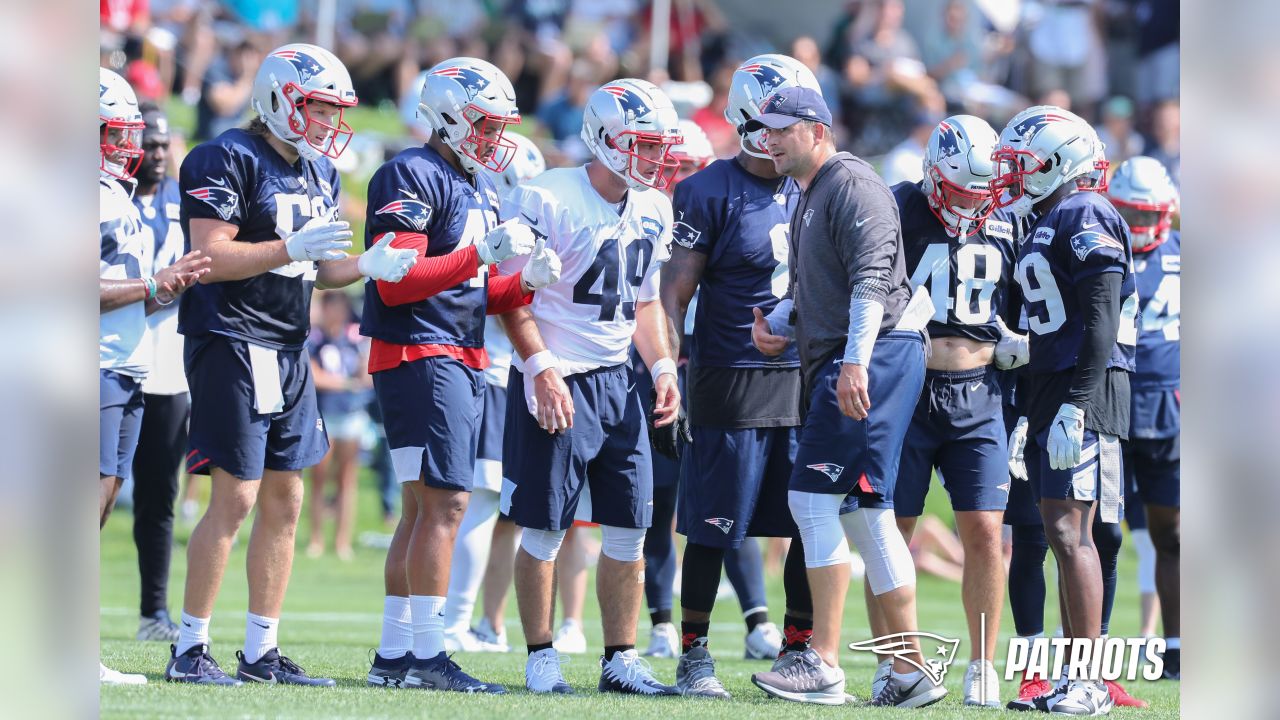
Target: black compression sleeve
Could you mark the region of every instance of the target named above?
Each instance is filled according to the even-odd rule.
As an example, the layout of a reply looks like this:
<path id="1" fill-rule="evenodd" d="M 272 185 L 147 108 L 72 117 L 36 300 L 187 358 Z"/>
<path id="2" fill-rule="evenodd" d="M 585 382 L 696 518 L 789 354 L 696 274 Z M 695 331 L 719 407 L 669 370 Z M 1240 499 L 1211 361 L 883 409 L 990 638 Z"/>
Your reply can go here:
<path id="1" fill-rule="evenodd" d="M 1104 272 L 1087 277 L 1077 285 L 1077 300 L 1083 314 L 1084 336 L 1066 401 L 1085 410 L 1087 415 L 1093 412 L 1088 403 L 1097 396 L 1098 389 L 1105 378 L 1108 362 L 1117 339 L 1122 301 L 1120 297 L 1122 273 Z"/>

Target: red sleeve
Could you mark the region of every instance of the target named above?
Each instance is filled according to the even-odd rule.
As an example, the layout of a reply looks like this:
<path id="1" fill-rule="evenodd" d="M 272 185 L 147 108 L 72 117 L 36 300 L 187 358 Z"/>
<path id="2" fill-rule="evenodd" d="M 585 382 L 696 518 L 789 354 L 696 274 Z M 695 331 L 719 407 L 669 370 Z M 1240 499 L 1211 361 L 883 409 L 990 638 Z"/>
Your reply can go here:
<path id="1" fill-rule="evenodd" d="M 488 287 L 487 315 L 498 315 L 529 304 L 533 296 L 532 292 L 526 293 L 522 285 L 520 272 L 515 274 L 503 276 L 491 275 Z"/>
<path id="2" fill-rule="evenodd" d="M 478 265 L 478 252 L 474 245 L 445 255 L 430 257 L 422 257 L 427 247 L 427 236 L 422 234 L 397 232 L 391 243 L 392 248 L 406 248 L 418 250 L 420 254 L 418 261 L 405 277 L 398 283 L 376 281 L 378 294 L 386 305 L 395 306 L 421 301 L 476 276 Z"/>

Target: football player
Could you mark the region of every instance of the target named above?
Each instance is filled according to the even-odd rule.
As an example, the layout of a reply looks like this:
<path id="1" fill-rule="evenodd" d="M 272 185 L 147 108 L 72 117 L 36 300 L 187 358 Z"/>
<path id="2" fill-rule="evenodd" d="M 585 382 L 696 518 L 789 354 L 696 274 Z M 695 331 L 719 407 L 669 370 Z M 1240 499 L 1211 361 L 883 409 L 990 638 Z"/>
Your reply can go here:
<path id="1" fill-rule="evenodd" d="M 100 67 L 99 109 L 100 169 L 100 529 L 106 524 L 124 477 L 130 473 L 140 433 L 144 404 L 142 385 L 151 364 L 152 350 L 150 339 L 145 337 L 147 315 L 171 304 L 176 297 L 208 272 L 208 259 L 195 250 L 153 274 L 151 227 L 144 225 L 138 209 L 130 199 L 135 189 L 134 175 L 143 157 L 142 138 L 144 123 L 134 91 L 122 77 L 111 71 Z M 145 675 L 120 673 L 100 663 L 101 684 L 146 684 Z"/>
<path id="2" fill-rule="evenodd" d="M 210 273 L 181 300 L 178 330 L 185 335 L 185 362 L 192 403 L 187 471 L 212 474 L 210 504 L 191 534 L 180 636 L 164 674 L 169 681 L 224 685 L 252 682 L 333 687 L 333 679 L 312 677 L 278 650 L 278 624 L 293 560 L 295 534 L 303 496 L 301 470 L 318 462 L 329 446 L 318 410 L 305 343 L 313 288 L 342 287 L 366 275 L 390 282 L 401 279 L 417 259 L 413 252 L 377 246 L 355 258 L 347 255 L 351 234 L 347 222 L 335 220 L 341 182 L 331 161 L 344 151 L 353 132 L 342 116 L 357 101 L 347 69 L 331 52 L 312 45 L 290 43 L 265 56 L 254 79 L 250 102 L 256 116 L 246 128 L 233 128 L 190 151 L 180 169 L 181 223 L 190 245 L 211 257 Z M 224 673 L 209 653 L 209 623 L 233 542 L 244 520 L 257 507 L 248 549 L 248 605 L 245 644 L 234 679 Z"/>
<path id="3" fill-rule="evenodd" d="M 900 213 L 906 262 L 913 286 L 927 288 L 934 308 L 927 330 L 931 339 L 924 388 L 905 438 L 894 497 L 897 525 L 909 543 L 920 516 L 935 468 L 948 493 L 964 552 L 962 595 L 970 636 L 971 659 L 963 680 L 964 704 L 1000 707 L 999 685 L 992 659 L 995 653 L 1005 584 L 1000 524 L 1008 496 L 1007 435 L 1002 409 L 1004 371 L 1027 362 L 1027 338 L 1007 329 L 1006 318 L 1016 325 L 1016 308 L 1010 319 L 1010 294 L 1015 256 L 1012 224 L 1000 214 L 993 216 L 994 204 L 989 185 L 997 134 L 985 121 L 971 115 L 955 115 L 940 122 L 931 132 L 923 161 L 923 181 L 900 183 L 892 187 Z M 887 633 L 876 611 L 876 603 L 868 600 L 872 632 L 877 637 Z M 878 666 L 877 681 L 884 682 L 890 672 L 887 658 Z"/>
<path id="4" fill-rule="evenodd" d="M 785 504 L 795 456 L 801 379 L 796 349 L 770 357 L 751 345 L 752 311 L 770 313 L 786 292 L 789 223 L 801 192 L 794 179 L 778 173 L 761 140 L 763 129 L 748 133 L 743 126 L 759 114 L 762 103 L 774 91 L 795 86 L 820 91 L 812 71 L 791 57 L 769 54 L 748 59 L 734 72 L 724 116 L 739 129 L 741 149 L 735 158 L 717 161 L 679 185 L 673 206 L 677 217 L 672 258 L 663 271 L 663 300 L 674 329 L 682 326 L 695 290 L 699 295 L 690 352 L 689 401 L 693 440 L 683 459 L 678 528 L 686 537 L 682 573 L 682 655 L 676 671 L 677 685 L 685 695 L 728 698 L 729 694 L 716 677 L 708 645 L 709 625 L 725 555 L 755 536 L 792 538 L 784 573 L 786 596 L 786 651 L 804 651 L 812 628 L 812 607 L 797 529 Z M 764 609 L 755 609 L 751 631 L 771 629 Z"/>
<path id="5" fill-rule="evenodd" d="M 1133 369 L 1137 303 L 1128 228 L 1116 210 L 1093 190 L 1104 189 L 1107 164 L 1095 130 L 1084 121 L 1061 108 L 1048 107 L 1019 119 L 1013 133 L 1021 138 L 1020 146 L 1002 145 L 993 155 L 997 168 L 991 187 L 999 205 L 1021 216 L 1038 215 L 1020 249 L 1016 277 L 1021 286 L 1030 334 L 1025 406 L 1028 420 L 1024 459 L 1033 492 L 1037 496 L 1047 538 L 1058 564 L 1065 637 L 1098 639 L 1103 619 L 1103 572 L 1092 529 L 1095 512 L 1103 522 L 1118 523 L 1122 509 L 1123 490 L 1119 441 L 1129 429 L 1129 374 Z M 1107 714 L 1114 704 L 1103 682 L 1067 675 L 1041 704 L 1051 712 L 1070 714 Z"/>
<path id="6" fill-rule="evenodd" d="M 902 635 L 903 650 L 895 656 L 889 681 L 871 702 L 877 706 L 921 707 L 939 701 L 948 691 L 925 676 L 916 632 L 915 571 L 910 552 L 894 521 L 893 492 L 905 434 L 922 389 L 925 370 L 924 327 L 933 311 L 922 291 L 914 302 L 905 266 L 898 209 L 890 189 L 865 161 L 835 149 L 830 112 L 820 94 L 807 87 L 788 87 L 767 97 L 758 116 L 743 126 L 749 133 L 768 127 L 765 143 L 778 172 L 794 178 L 802 190 L 789 232 L 789 280 L 786 296 L 767 317 L 756 311 L 752 332 L 753 344 L 768 356 L 782 355 L 794 339 L 803 375 L 802 399 L 806 404 L 787 500 L 801 537 L 813 603 L 813 634 L 810 647 L 769 672 L 754 674 L 751 680 L 771 695 L 792 701 L 836 705 L 845 703 L 845 678 L 838 661 L 844 601 L 851 574 L 847 537 L 852 539 L 866 563 L 866 573 L 888 633 Z"/>
<path id="7" fill-rule="evenodd" d="M 360 332 L 372 338 L 369 367 L 387 434 L 396 478 L 402 483 L 402 514 L 386 559 L 383 634 L 367 680 L 372 685 L 502 694 L 502 685 L 483 682 L 463 672 L 445 651 L 445 608 L 454 541 L 472 492 L 486 387 L 485 317 L 528 303 L 532 290 L 554 280 L 559 268 L 555 255 L 541 250 L 519 275 L 490 279 L 490 265 L 534 250 L 534 234 L 516 223 L 497 225 L 499 195 L 485 170 L 504 171 L 517 148 L 505 135 L 509 126 L 520 122 L 513 88 L 503 72 L 484 60 L 461 57 L 443 61 L 427 73 L 418 110 L 434 132 L 427 145 L 406 149 L 382 166 L 369 182 L 366 245 L 388 242 L 426 257 L 403 282 L 369 284 Z"/>
<path id="8" fill-rule="evenodd" d="M 1130 438 L 1122 443 L 1126 474 L 1132 478 L 1145 507 L 1148 531 L 1156 552 L 1155 578 L 1166 644 L 1164 677 L 1180 680 L 1180 571 L 1180 233 L 1172 228 L 1172 218 L 1178 207 L 1178 191 L 1165 168 L 1154 158 L 1139 156 L 1123 162 L 1112 177 L 1107 196 L 1129 225 L 1140 306 L 1139 329 L 1132 393 Z"/>
<path id="9" fill-rule="evenodd" d="M 672 223 L 670 201 L 662 194 L 679 164 L 669 154 L 681 141 L 674 106 L 664 93 L 648 81 L 621 78 L 598 89 L 588 98 L 581 135 L 594 158 L 585 166 L 552 170 L 516 189 L 503 213 L 527 225 L 563 258 L 562 279 L 538 293 L 531 304 L 502 318 L 517 353 L 510 378 L 503 456 L 521 458 L 521 463 L 506 465 L 502 509 L 524 529 L 516 561 L 517 598 L 529 653 L 525 686 L 537 693 L 572 693 L 561 672 L 559 655 L 552 645 L 551 609 L 553 564 L 586 485 L 594 499 L 592 520 L 601 525 L 602 549 L 597 572 L 597 590 L 603 618 L 604 652 L 598 690 L 641 695 L 672 695 L 676 688 L 658 682 L 634 646 L 642 590 L 644 534 L 652 519 L 652 474 L 644 398 L 637 393 L 628 355 L 633 342 L 654 378 L 656 427 L 675 424 L 681 401 L 658 288 L 658 267 L 669 258 Z M 519 261 L 503 265 L 514 271 Z"/>
<path id="10" fill-rule="evenodd" d="M 445 610 L 445 646 L 448 651 L 491 652 L 508 652 L 504 628 L 482 618 L 478 628 L 472 629 L 471 623 L 476 597 L 487 570 L 488 560 L 493 549 L 508 556 L 507 565 L 514 561 L 514 524 L 497 516 L 502 474 L 502 441 L 507 398 L 506 386 L 511 360 L 512 348 L 496 317 L 486 319 L 485 346 L 490 365 L 484 370 L 485 395 L 471 497 L 457 534 Z M 501 172 L 483 168 L 494 184 L 501 203 L 516 186 L 540 175 L 546 168 L 543 155 L 534 141 L 522 135 L 513 133 L 506 137 L 516 145 L 511 160 Z M 511 583 L 508 569 L 506 586 Z"/>

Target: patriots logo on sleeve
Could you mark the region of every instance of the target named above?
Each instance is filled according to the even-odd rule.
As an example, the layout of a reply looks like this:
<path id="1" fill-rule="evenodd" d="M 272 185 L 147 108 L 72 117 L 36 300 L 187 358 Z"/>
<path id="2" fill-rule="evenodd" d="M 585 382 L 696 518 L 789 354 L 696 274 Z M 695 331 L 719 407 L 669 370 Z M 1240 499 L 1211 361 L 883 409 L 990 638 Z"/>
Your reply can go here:
<path id="1" fill-rule="evenodd" d="M 746 73 L 755 78 L 761 89 L 761 96 L 767 97 L 787 80 L 774 68 L 768 65 L 754 63 L 741 66 L 738 71 Z"/>
<path id="2" fill-rule="evenodd" d="M 404 222 L 418 232 L 424 232 L 431 217 L 432 208 L 419 200 L 407 199 L 401 199 L 388 203 L 376 211 L 375 215 L 390 214 L 400 217 Z"/>
<path id="3" fill-rule="evenodd" d="M 1095 250 L 1106 249 L 1112 250 L 1124 256 L 1124 247 L 1121 242 L 1103 233 L 1096 231 L 1083 231 L 1073 236 L 1070 241 L 1071 247 L 1078 259 L 1082 261 Z"/>
<path id="4" fill-rule="evenodd" d="M 225 187 L 214 185 L 188 190 L 187 195 L 202 201 L 212 207 L 225 222 L 230 220 L 238 202 L 238 194 Z"/>
<path id="5" fill-rule="evenodd" d="M 818 463 L 805 466 L 809 469 L 812 469 L 821 472 L 829 477 L 833 483 L 837 481 L 843 472 L 844 467 L 833 463 Z"/>
<path id="6" fill-rule="evenodd" d="M 296 50 L 283 50 L 272 54 L 272 57 L 277 57 L 288 61 L 297 71 L 299 75 L 299 82 L 305 84 L 313 77 L 323 72 L 324 68 L 316 59 L 307 53 Z"/>
<path id="7" fill-rule="evenodd" d="M 695 229 L 687 223 L 682 220 L 676 222 L 673 227 L 673 239 L 675 243 L 685 248 L 692 249 L 696 244 L 701 235 L 701 231 Z"/>
<path id="8" fill-rule="evenodd" d="M 734 520 L 721 517 L 706 518 L 704 522 L 713 526 L 719 529 L 726 535 L 730 532 L 734 524 Z"/>

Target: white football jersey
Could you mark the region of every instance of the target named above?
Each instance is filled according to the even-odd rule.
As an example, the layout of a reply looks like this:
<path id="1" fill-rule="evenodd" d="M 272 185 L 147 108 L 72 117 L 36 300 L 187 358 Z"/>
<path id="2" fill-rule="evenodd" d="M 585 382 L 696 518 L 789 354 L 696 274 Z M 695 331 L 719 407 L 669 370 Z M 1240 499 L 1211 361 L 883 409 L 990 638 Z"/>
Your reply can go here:
<path id="1" fill-rule="evenodd" d="M 100 181 L 100 278 L 108 280 L 138 279 L 152 275 L 150 228 L 142 223 L 139 212 L 120 183 L 104 176 Z M 151 362 L 152 344 L 143 341 L 147 325 L 144 302 L 138 302 L 100 314 L 100 368 L 140 378 L 146 377 Z"/>
<path id="2" fill-rule="evenodd" d="M 503 220 L 519 217 L 558 254 L 563 266 L 559 282 L 536 292 L 530 307 L 546 346 L 559 358 L 561 374 L 567 375 L 626 362 L 635 326 L 635 303 L 658 300 L 659 267 L 670 257 L 672 210 L 670 200 L 658 190 L 628 190 L 622 213 L 599 195 L 590 184 L 585 166 L 550 170 L 514 189 L 502 208 Z M 500 267 L 503 274 L 518 272 L 528 258 L 512 258 Z M 523 364 L 517 355 L 512 362 L 523 371 Z"/>

